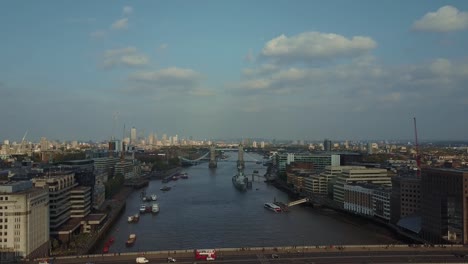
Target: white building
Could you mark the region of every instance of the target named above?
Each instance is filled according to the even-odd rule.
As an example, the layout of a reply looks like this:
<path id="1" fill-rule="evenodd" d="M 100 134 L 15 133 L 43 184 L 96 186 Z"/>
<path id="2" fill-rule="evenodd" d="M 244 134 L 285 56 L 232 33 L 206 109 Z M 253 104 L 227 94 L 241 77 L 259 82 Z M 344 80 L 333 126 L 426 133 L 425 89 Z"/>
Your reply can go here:
<path id="1" fill-rule="evenodd" d="M 344 198 L 344 188 L 346 184 L 361 183 L 370 183 L 385 186 L 391 186 L 391 178 L 392 177 L 388 176 L 387 170 L 383 169 L 367 168 L 360 166 L 352 167 L 354 166 L 350 166 L 342 170 L 333 186 L 333 200 L 339 203 L 343 206 Z"/>
<path id="2" fill-rule="evenodd" d="M 0 185 L 0 260 L 8 260 L 12 257 L 34 258 L 47 256 L 49 251 L 49 194 L 47 189 L 32 188 L 32 182 L 28 181 L 17 182 Z"/>

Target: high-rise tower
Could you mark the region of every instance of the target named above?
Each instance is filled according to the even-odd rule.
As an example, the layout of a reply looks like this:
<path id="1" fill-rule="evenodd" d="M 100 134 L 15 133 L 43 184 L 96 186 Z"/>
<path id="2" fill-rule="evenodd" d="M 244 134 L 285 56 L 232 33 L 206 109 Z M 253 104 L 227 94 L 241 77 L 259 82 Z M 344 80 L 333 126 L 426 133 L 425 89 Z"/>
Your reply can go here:
<path id="1" fill-rule="evenodd" d="M 130 141 L 132 144 L 136 144 L 137 138 L 137 131 L 135 127 L 132 127 L 131 130 Z"/>

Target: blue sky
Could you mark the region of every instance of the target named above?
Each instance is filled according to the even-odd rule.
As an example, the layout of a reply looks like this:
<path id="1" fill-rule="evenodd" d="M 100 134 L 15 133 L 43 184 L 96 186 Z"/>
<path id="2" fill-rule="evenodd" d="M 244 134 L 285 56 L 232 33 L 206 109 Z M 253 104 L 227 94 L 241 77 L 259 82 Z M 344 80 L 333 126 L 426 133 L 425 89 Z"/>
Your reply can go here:
<path id="1" fill-rule="evenodd" d="M 128 127 L 135 126 L 143 136 L 153 132 L 200 138 L 232 138 L 253 137 L 314 140 L 330 139 L 412 139 L 412 117 L 417 116 L 421 139 L 467 139 L 468 79 L 467 45 L 468 41 L 468 1 L 387 1 L 1 1 L 0 6 L 0 33 L 2 37 L 0 53 L 0 109 L 2 113 L 0 139 L 20 140 L 26 130 L 32 140 L 43 136 L 54 139 L 105 139 L 122 131 L 123 123 Z M 113 128 L 113 116 L 117 114 L 117 129 Z"/>

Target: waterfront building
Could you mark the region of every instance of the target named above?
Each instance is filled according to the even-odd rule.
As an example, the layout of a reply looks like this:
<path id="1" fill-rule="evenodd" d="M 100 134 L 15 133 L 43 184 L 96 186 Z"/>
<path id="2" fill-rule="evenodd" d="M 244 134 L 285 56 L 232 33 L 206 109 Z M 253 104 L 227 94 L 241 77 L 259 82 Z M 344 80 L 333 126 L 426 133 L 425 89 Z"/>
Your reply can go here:
<path id="1" fill-rule="evenodd" d="M 139 166 L 135 165 L 133 161 L 132 160 L 122 159 L 115 164 L 115 176 L 122 175 L 126 179 L 134 178 L 135 177 L 139 176 L 140 170 L 138 170 Z"/>
<path id="2" fill-rule="evenodd" d="M 391 209 L 390 205 L 391 201 L 391 195 L 392 189 L 391 187 L 375 185 L 372 198 L 373 198 L 373 208 L 374 216 L 382 219 L 386 221 L 390 221 L 391 213 Z"/>
<path id="3" fill-rule="evenodd" d="M 94 197 L 97 197 L 99 199 L 102 194 L 102 188 L 96 187 L 98 181 L 96 177 L 94 162 L 91 158 L 87 160 L 76 160 L 61 162 L 61 169 L 70 171 L 74 172 L 75 176 L 75 181 L 81 186 L 85 186 L 90 188 L 91 194 L 91 201 L 90 201 L 93 205 L 93 207 L 98 207 L 103 202 L 99 200 L 94 202 Z"/>
<path id="4" fill-rule="evenodd" d="M 468 171 L 466 170 L 428 168 L 423 170 L 421 176 L 421 234 L 424 239 L 432 243 L 439 243 L 446 242 L 464 244 L 468 244 Z"/>
<path id="5" fill-rule="evenodd" d="M 119 161 L 119 158 L 113 157 L 102 157 L 98 158 L 93 158 L 94 164 L 94 171 L 98 174 L 102 174 L 100 173 L 105 172 L 107 175 L 104 182 L 103 183 L 107 182 L 107 179 L 109 179 L 113 177 L 116 163 Z"/>
<path id="6" fill-rule="evenodd" d="M 364 183 L 353 183 L 344 185 L 344 197 L 343 208 L 356 214 L 369 216 L 373 217 L 377 217 L 386 221 L 390 221 L 390 200 L 391 188 L 379 185 Z"/>
<path id="7" fill-rule="evenodd" d="M 396 224 L 403 218 L 410 217 L 419 216 L 420 212 L 421 198 L 420 187 L 421 189 L 421 178 L 414 175 L 408 175 L 404 176 L 398 176 L 392 177 L 391 209 L 391 223 Z"/>
<path id="8" fill-rule="evenodd" d="M 32 181 L 23 181 L 19 182 L 11 182 L 0 185 L 0 262 L 12 260 L 17 257 L 28 258 L 44 257 L 48 255 L 49 251 L 49 194 L 47 189 L 37 188 L 33 188 Z"/>
<path id="9" fill-rule="evenodd" d="M 327 195 L 331 198 L 333 198 L 333 185 L 336 181 L 336 177 L 341 173 L 343 169 L 348 168 L 356 168 L 356 166 L 325 166 L 324 171 L 317 175 L 313 175 L 310 177 L 305 179 L 305 192 L 311 195 Z"/>
<path id="10" fill-rule="evenodd" d="M 65 172 L 53 173 L 49 172 L 48 175 L 41 177 L 32 179 L 33 183 L 35 187 L 40 188 L 48 189 L 49 193 L 50 224 L 51 235 L 58 234 L 57 231 L 61 225 L 62 225 L 70 219 L 71 214 L 70 191 L 78 185 L 75 181 L 73 172 Z"/>
<path id="11" fill-rule="evenodd" d="M 293 162 L 312 163 L 315 172 L 317 173 L 323 170 L 327 166 L 340 166 L 340 155 L 324 154 L 297 153 L 278 153 L 276 156 L 278 167 L 279 173 L 285 173 L 287 165 L 291 164 Z"/>
<path id="12" fill-rule="evenodd" d="M 373 216 L 373 211 L 372 196 L 373 190 L 359 184 L 345 184 L 343 191 L 344 191 L 343 206 L 344 209 L 354 213 L 362 215 Z"/>
<path id="13" fill-rule="evenodd" d="M 335 182 L 333 186 L 333 200 L 338 203 L 342 208 L 344 200 L 344 187 L 346 184 L 363 182 L 361 183 L 370 183 L 377 184 L 385 186 L 391 186 L 391 179 L 388 175 L 387 170 L 383 169 L 367 168 L 360 166 L 355 167 L 351 166 L 342 170 Z"/>
<path id="14" fill-rule="evenodd" d="M 70 197 L 71 213 L 70 217 L 73 218 L 83 218 L 90 214 L 91 210 L 91 187 L 79 186 L 77 187 L 76 187 L 70 191 Z"/>
<path id="15" fill-rule="evenodd" d="M 328 190 L 325 177 L 321 174 L 319 175 L 311 175 L 308 177 L 304 179 L 304 188 L 305 194 L 309 196 L 320 195 L 326 196 L 328 192 Z"/>

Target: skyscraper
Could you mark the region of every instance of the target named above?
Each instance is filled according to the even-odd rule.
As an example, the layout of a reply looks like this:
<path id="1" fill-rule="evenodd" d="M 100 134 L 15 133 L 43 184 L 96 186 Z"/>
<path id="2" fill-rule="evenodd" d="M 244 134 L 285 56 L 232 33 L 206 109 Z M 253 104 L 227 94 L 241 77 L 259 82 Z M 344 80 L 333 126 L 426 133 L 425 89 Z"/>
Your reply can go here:
<path id="1" fill-rule="evenodd" d="M 331 140 L 327 139 L 325 139 L 324 142 L 324 151 L 330 152 L 332 147 L 332 143 Z"/>
<path id="2" fill-rule="evenodd" d="M 373 154 L 373 147 L 371 142 L 368 142 L 367 147 L 367 153 L 369 154 Z"/>
<path id="3" fill-rule="evenodd" d="M 131 128 L 130 143 L 135 144 L 137 139 L 137 132 L 135 127 L 133 127 Z"/>

